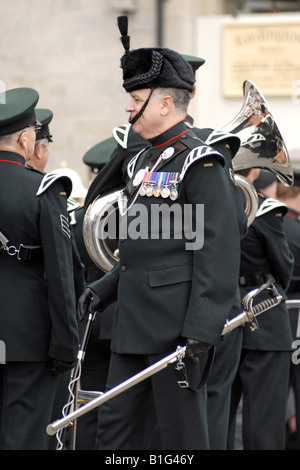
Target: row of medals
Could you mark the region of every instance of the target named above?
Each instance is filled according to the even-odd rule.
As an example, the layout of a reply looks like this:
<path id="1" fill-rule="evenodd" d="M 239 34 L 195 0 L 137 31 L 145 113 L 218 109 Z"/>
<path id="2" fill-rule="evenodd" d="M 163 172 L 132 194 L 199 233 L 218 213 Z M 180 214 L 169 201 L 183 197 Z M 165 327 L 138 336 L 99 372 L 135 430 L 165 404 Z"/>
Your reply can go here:
<path id="1" fill-rule="evenodd" d="M 176 200 L 178 197 L 178 192 L 175 186 L 175 185 L 172 184 L 177 182 L 175 181 L 171 181 L 169 186 L 166 185 L 161 188 L 161 187 L 154 188 L 156 187 L 153 184 L 149 183 L 143 183 L 138 193 L 142 196 L 153 197 L 151 196 L 157 197 L 168 198 L 168 197 L 172 200 Z"/>
<path id="2" fill-rule="evenodd" d="M 177 190 L 178 184 L 177 176 L 175 172 L 176 177 L 170 181 L 167 185 L 162 184 L 162 185 L 156 188 L 156 182 L 150 182 L 150 176 L 154 173 L 150 172 L 147 172 L 145 168 L 141 170 L 139 170 L 134 179 L 133 184 L 135 186 L 141 185 L 138 193 L 142 196 L 152 197 L 152 196 L 156 197 L 169 198 L 174 201 L 178 198 L 178 192 Z"/>
<path id="3" fill-rule="evenodd" d="M 153 197 L 151 196 L 166 198 L 170 197 L 170 199 L 174 201 L 178 198 L 178 193 L 177 189 L 178 185 L 177 174 L 175 179 L 170 181 L 168 185 L 161 185 L 164 187 L 155 187 L 157 183 L 150 183 L 150 178 L 147 178 L 147 182 L 144 181 L 147 175 L 151 176 L 152 172 L 147 172 L 147 169 L 142 169 L 137 172 L 133 182 L 134 186 L 137 186 L 141 184 L 141 186 L 138 193 L 142 196 Z M 171 157 L 175 151 L 172 147 L 165 150 L 161 155 L 162 159 L 167 159 Z"/>

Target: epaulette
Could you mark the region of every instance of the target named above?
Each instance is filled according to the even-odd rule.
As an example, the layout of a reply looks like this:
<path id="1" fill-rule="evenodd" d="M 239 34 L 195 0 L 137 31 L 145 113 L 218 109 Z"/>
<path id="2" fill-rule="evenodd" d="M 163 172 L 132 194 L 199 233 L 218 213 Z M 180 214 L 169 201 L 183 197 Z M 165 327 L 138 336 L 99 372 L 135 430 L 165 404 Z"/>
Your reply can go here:
<path id="1" fill-rule="evenodd" d="M 123 147 L 125 149 L 127 148 L 129 132 L 131 127 L 131 124 L 127 123 L 129 124 L 126 124 L 113 128 L 112 132 L 113 136 L 117 143 Z"/>
<path id="2" fill-rule="evenodd" d="M 144 152 L 145 148 L 144 148 L 134 156 L 129 162 L 127 166 L 127 173 L 129 177 L 130 178 L 131 178 L 134 172 L 135 166 L 138 159 L 143 152 Z"/>
<path id="3" fill-rule="evenodd" d="M 221 130 L 214 130 L 207 138 L 204 142 L 208 145 L 212 145 L 224 141 L 230 142 L 231 152 L 232 150 L 232 156 L 235 156 L 239 149 L 241 144 L 241 142 L 240 138 L 236 135 L 229 133 L 227 133 Z"/>
<path id="4" fill-rule="evenodd" d="M 262 203 L 258 209 L 256 214 L 256 218 L 274 210 L 280 210 L 280 215 L 288 213 L 287 212 L 287 206 L 283 203 L 273 198 L 269 197 L 262 202 Z"/>
<path id="5" fill-rule="evenodd" d="M 71 225 L 75 225 L 77 224 L 76 215 L 76 208 L 77 210 L 80 206 L 80 203 L 73 199 L 74 198 L 69 197 L 67 200 L 67 211 L 69 216 L 70 224 Z"/>
<path id="6" fill-rule="evenodd" d="M 206 145 L 201 145 L 201 146 L 194 148 L 187 156 L 184 162 L 180 176 L 180 180 L 182 181 L 187 170 L 194 162 L 209 156 L 217 156 L 221 161 L 224 167 L 225 161 L 224 156 L 215 150 L 211 147 Z"/>
<path id="7" fill-rule="evenodd" d="M 71 193 L 72 189 L 72 182 L 70 178 L 64 175 L 60 175 L 52 173 L 46 173 L 42 180 L 38 190 L 36 194 L 36 196 L 38 196 L 45 192 L 51 185 L 52 184 L 59 179 L 62 180 L 63 183 L 65 187 L 66 192 L 66 196 L 69 197 Z"/>
<path id="8" fill-rule="evenodd" d="M 67 200 L 67 212 L 69 213 L 79 208 L 81 204 L 74 199 L 70 197 Z"/>

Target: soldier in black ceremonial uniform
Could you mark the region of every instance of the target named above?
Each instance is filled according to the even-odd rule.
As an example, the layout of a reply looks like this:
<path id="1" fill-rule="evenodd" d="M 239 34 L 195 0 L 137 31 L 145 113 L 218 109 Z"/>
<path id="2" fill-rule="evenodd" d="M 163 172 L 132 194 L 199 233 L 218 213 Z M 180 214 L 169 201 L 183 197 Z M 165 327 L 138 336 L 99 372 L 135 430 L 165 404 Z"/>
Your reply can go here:
<path id="1" fill-rule="evenodd" d="M 259 317 L 259 329 L 253 332 L 248 328 L 244 328 L 242 353 L 239 367 L 232 391 L 232 415 L 234 415 L 241 396 L 243 400 L 243 449 L 248 450 L 283 450 L 285 443 L 285 417 L 288 388 L 292 335 L 288 312 L 284 300 L 281 303 Z M 240 283 L 241 297 L 245 296 L 247 292 L 257 288 L 268 282 L 274 283 L 279 293 L 286 299 L 286 291 L 289 285 L 293 271 L 294 259 L 289 247 L 283 224 L 284 217 L 287 212 L 286 206 L 277 200 L 269 197 L 258 191 L 259 206 L 255 219 L 248 229 L 247 235 L 241 240 L 241 254 Z M 260 171 L 256 169 L 246 171 L 248 180 L 253 183 Z M 230 430 L 230 448 L 233 448 L 232 424 Z M 258 294 L 255 303 L 262 300 Z"/>
<path id="2" fill-rule="evenodd" d="M 32 158 L 28 161 L 26 163 L 27 166 L 32 166 L 33 168 L 43 172 L 48 162 L 49 156 L 49 143 L 53 142 L 51 133 L 50 132 L 49 125 L 53 118 L 53 112 L 49 109 L 41 108 L 37 108 L 35 111 L 38 120 L 41 126 L 36 135 L 36 140 L 34 152 Z"/>
<path id="3" fill-rule="evenodd" d="M 74 219 L 73 215 L 75 208 L 80 207 L 80 203 L 74 199 L 75 195 L 82 196 L 83 188 L 78 186 L 78 182 L 76 178 L 72 180 L 73 172 L 66 169 L 66 171 L 62 170 L 54 171 L 53 174 L 60 174 L 69 177 L 72 182 L 72 191 L 67 201 L 67 210 L 69 215 L 70 225 L 70 239 L 72 247 L 73 270 L 76 302 L 83 291 L 85 286 L 84 271 L 84 267 L 77 248 L 72 224 Z M 53 137 L 50 131 L 50 124 L 53 118 L 53 114 L 52 110 L 45 108 L 36 108 L 35 113 L 40 126 L 36 134 L 36 139 L 34 151 L 32 158 L 26 162 L 26 166 L 44 172 L 50 156 L 50 145 L 53 141 Z M 51 422 L 61 417 L 63 408 L 69 401 L 70 394 L 68 386 L 70 382 L 71 371 L 67 369 L 66 373 L 60 374 L 57 385 Z M 51 438 L 50 450 L 55 449 L 58 443 L 56 436 Z M 79 334 L 80 340 L 82 339 L 82 335 Z"/>
<path id="4" fill-rule="evenodd" d="M 4 92 L 0 97 L 0 158 L 1 174 L 0 197 L 1 201 L 0 216 L 1 247 L 0 292 L 0 336 L 6 347 L 6 364 L 1 367 L 0 384 L 0 449 L 33 450 L 48 449 L 49 443 L 46 428 L 51 419 L 54 396 L 59 374 L 71 368 L 76 358 L 78 346 L 78 337 L 71 243 L 67 209 L 67 198 L 71 191 L 71 181 L 51 174 L 46 175 L 24 165 L 32 157 L 36 138 L 36 120 L 35 107 L 39 97 L 35 90 L 27 88 L 18 88 Z"/>
<path id="5" fill-rule="evenodd" d="M 95 198 L 123 188 L 128 181 L 127 166 L 132 157 L 150 144 L 138 134 L 133 131 L 131 123 L 113 129 L 113 137 L 97 144 L 85 154 L 83 161 L 93 168 L 99 168 L 99 172 L 89 188 L 84 207 L 85 212 Z M 229 416 L 231 384 L 235 376 L 239 361 L 242 341 L 242 329 L 238 328 L 223 339 L 216 349 L 214 364 L 208 382 L 208 413 L 210 440 L 210 448 L 217 449 L 226 448 Z M 247 217 L 245 212 L 243 196 L 233 180 L 232 159 L 238 150 L 240 141 L 238 137 L 220 132 L 213 132 L 213 129 L 194 127 L 194 119 L 188 114 L 184 120 L 185 125 L 190 128 L 203 143 L 209 139 L 212 147 L 223 155 L 225 160 L 225 169 L 233 199 L 232 206 L 236 212 L 241 236 L 245 235 L 247 228 Z M 107 358 L 107 342 L 100 342 L 106 347 L 101 353 L 101 348 L 95 349 L 97 342 L 88 345 L 88 353 L 82 370 L 85 371 L 93 351 L 100 357 Z M 193 56 L 181 55 L 192 67 L 195 74 L 199 67 L 205 63 L 204 59 Z M 89 276 L 103 277 L 90 259 L 85 262 L 87 274 L 91 281 L 96 280 Z M 241 305 L 238 285 L 236 299 L 228 316 L 228 320 L 241 312 Z M 105 311 L 105 318 L 99 319 L 100 315 L 96 317 L 96 322 L 106 323 L 102 329 L 107 340 L 108 325 L 112 317 L 109 312 Z M 77 218 L 83 216 L 81 208 L 77 213 Z M 88 432 L 81 433 L 80 429 L 77 434 L 81 434 L 84 439 Z M 190 94 L 194 96 L 196 88 L 194 83 L 194 91 Z M 84 376 L 88 379 L 91 372 Z M 83 245 L 81 253 L 86 251 Z"/>
<path id="6" fill-rule="evenodd" d="M 100 142 L 87 151 L 83 157 L 83 162 L 91 168 L 97 175 L 90 185 L 85 201 L 84 208 L 80 208 L 75 211 L 76 225 L 73 226 L 77 244 L 85 266 L 86 281 L 90 283 L 101 277 L 106 273 L 96 265 L 88 254 L 83 240 L 82 227 L 84 215 L 89 207 L 96 198 L 105 196 L 116 191 L 123 189 L 128 181 L 127 166 L 132 157 L 149 145 L 148 141 L 133 131 L 131 124 L 127 123 L 123 125 L 113 128 L 112 137 Z M 101 315 L 96 315 L 88 344 L 84 362 L 82 369 L 81 383 L 84 390 L 103 391 L 105 387 L 110 356 L 110 344 L 113 315 L 116 304 L 112 303 Z M 82 449 L 94 448 L 93 431 L 97 425 L 97 410 L 93 410 L 83 417 L 79 417 L 76 434 L 77 438 L 76 449 Z M 205 62 L 202 58 L 183 55 L 184 59 L 188 61 L 192 67 L 194 72 Z M 117 249 L 116 240 L 111 239 L 109 245 L 111 250 Z M 188 116 L 184 121 L 187 126 L 192 127 L 192 118 Z"/>
<path id="7" fill-rule="evenodd" d="M 288 211 L 284 219 L 284 227 L 290 248 L 294 256 L 294 268 L 291 282 L 287 291 L 287 296 L 289 300 L 300 300 L 300 173 L 299 169 L 294 169 L 294 187 L 286 187 L 281 184 L 277 184 L 277 198 L 287 206 Z M 300 368 L 299 362 L 300 332 L 300 309 L 298 307 L 289 309 L 289 313 L 291 324 L 293 339 L 295 342 L 293 345 L 294 352 L 291 359 L 290 366 L 290 385 L 294 393 L 295 400 L 296 434 L 296 443 L 298 450 L 300 447 Z"/>
<path id="8" fill-rule="evenodd" d="M 101 310 L 117 297 L 117 307 L 114 317 L 112 349 L 107 388 L 111 388 L 175 350 L 178 345 L 187 345 L 185 364 L 189 379 L 189 389 L 179 387 L 173 367 L 169 367 L 99 407 L 99 423 L 96 449 L 147 449 L 157 423 L 159 428 L 163 449 L 205 449 L 209 448 L 206 413 L 205 381 L 215 346 L 219 343 L 226 317 L 235 299 L 240 257 L 239 249 L 240 239 L 236 216 L 232 210 L 232 199 L 224 167 L 224 156 L 201 142 L 184 123 L 188 104 L 195 80 L 192 68 L 177 52 L 167 49 L 152 48 L 129 51 L 129 39 L 126 32 L 122 37 L 125 53 L 121 60 L 125 90 L 130 93 L 130 101 L 126 108 L 134 130 L 152 144 L 144 152 L 140 152 L 128 165 L 129 182 L 120 200 L 121 232 L 119 247 L 120 262 L 100 280 L 91 284 L 79 301 L 78 310 L 80 317 L 85 316 L 89 308 Z M 172 219 L 168 230 L 159 224 L 160 216 L 151 217 L 162 205 L 166 212 L 177 209 L 179 217 Z M 186 216 L 186 232 L 182 225 L 184 210 L 190 211 Z M 138 208 L 144 216 L 140 220 Z M 191 230 L 195 230 L 196 236 L 191 236 Z M 198 220 L 201 226 L 194 229 Z"/>

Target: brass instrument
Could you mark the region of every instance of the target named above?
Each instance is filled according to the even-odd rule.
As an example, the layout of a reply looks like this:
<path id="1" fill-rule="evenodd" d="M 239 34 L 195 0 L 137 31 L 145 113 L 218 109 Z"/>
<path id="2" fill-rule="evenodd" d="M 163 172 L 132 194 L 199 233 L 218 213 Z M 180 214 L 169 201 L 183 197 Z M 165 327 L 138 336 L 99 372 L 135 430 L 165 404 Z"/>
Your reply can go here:
<path id="1" fill-rule="evenodd" d="M 239 150 L 233 159 L 233 167 L 234 171 L 253 168 L 259 168 L 269 170 L 276 174 L 278 180 L 286 186 L 293 186 L 293 171 L 287 149 L 284 141 L 272 114 L 269 106 L 262 94 L 250 80 L 244 82 L 243 87 L 245 100 L 241 110 L 238 114 L 222 131 L 237 135 L 241 138 L 241 145 Z"/>
<path id="2" fill-rule="evenodd" d="M 114 192 L 102 197 L 102 196 L 96 198 L 89 206 L 85 214 L 83 222 L 83 239 L 88 253 L 92 260 L 103 272 L 107 272 L 111 270 L 113 266 L 118 260 L 118 250 L 117 246 L 118 236 L 118 230 L 116 213 L 118 210 L 118 198 L 120 190 Z M 107 227 L 111 220 L 115 225 L 115 238 L 110 240 L 107 236 Z"/>
<path id="3" fill-rule="evenodd" d="M 247 80 L 243 83 L 244 102 L 242 108 L 233 120 L 227 125 L 220 130 L 214 131 L 208 138 L 206 142 L 210 146 L 225 134 L 232 134 L 239 137 L 241 142 L 240 147 L 232 161 L 236 184 L 243 190 L 246 198 L 246 207 L 245 211 L 248 217 L 248 227 L 253 222 L 258 208 L 258 199 L 255 187 L 243 176 L 236 173 L 240 170 L 245 170 L 253 168 L 257 168 L 269 170 L 275 174 L 280 182 L 287 186 L 293 186 L 293 172 L 292 167 L 286 146 L 267 102 L 262 94 L 251 81 Z"/>

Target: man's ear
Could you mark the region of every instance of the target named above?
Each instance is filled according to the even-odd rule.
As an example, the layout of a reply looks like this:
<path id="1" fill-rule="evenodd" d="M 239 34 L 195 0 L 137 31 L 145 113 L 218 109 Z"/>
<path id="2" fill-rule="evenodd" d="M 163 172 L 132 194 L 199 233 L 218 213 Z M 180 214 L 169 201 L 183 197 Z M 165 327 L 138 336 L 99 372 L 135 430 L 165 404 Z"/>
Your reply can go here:
<path id="1" fill-rule="evenodd" d="M 22 150 L 26 150 L 27 148 L 27 143 L 28 139 L 27 130 L 24 130 L 20 135 L 18 139 L 18 142 L 22 149 Z"/>
<path id="2" fill-rule="evenodd" d="M 171 109 L 173 105 L 173 98 L 170 96 L 167 95 L 163 97 L 161 103 L 161 109 L 162 115 L 167 115 Z"/>
<path id="3" fill-rule="evenodd" d="M 193 91 L 191 93 L 191 98 L 192 100 L 195 96 L 196 92 L 196 83 L 194 83 L 193 87 Z"/>
<path id="4" fill-rule="evenodd" d="M 36 158 L 41 159 L 41 152 L 40 152 L 42 141 L 38 141 L 37 143 L 36 141 L 34 152 L 34 156 L 35 154 Z"/>

